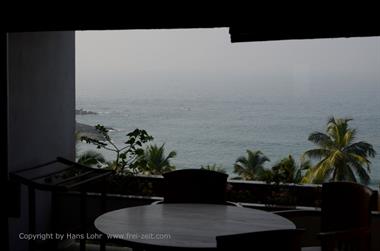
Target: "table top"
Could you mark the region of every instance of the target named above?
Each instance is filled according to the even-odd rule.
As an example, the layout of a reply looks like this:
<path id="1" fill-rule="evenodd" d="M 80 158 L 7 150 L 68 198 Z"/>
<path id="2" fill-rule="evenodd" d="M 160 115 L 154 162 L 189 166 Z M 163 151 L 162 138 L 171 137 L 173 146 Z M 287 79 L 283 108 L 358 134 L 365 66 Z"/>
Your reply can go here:
<path id="1" fill-rule="evenodd" d="M 261 210 L 231 206 L 210 204 L 160 204 L 154 205 L 132 207 L 108 212 L 98 217 L 95 221 L 95 227 L 101 232 L 107 235 L 111 235 L 113 239 L 120 241 L 131 247 L 143 247 L 147 248 L 164 247 L 165 249 L 176 248 L 187 248 L 216 249 L 216 236 L 259 231 L 286 229 L 295 229 L 295 225 L 290 221 L 285 218 L 275 214 Z"/>

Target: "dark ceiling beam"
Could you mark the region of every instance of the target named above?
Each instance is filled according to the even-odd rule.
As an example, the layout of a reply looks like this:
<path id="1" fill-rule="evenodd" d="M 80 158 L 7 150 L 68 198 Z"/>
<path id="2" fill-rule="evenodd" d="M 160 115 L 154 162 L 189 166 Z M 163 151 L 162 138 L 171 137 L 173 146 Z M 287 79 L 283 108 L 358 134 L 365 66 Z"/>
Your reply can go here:
<path id="1" fill-rule="evenodd" d="M 244 27 L 232 26 L 229 30 L 231 42 L 233 43 L 240 42 L 267 41 L 280 40 L 303 39 L 343 38 L 355 37 L 359 37 L 380 36 L 380 29 L 364 27 L 355 29 L 354 27 L 335 27 L 337 28 L 329 27 L 323 29 L 317 27 L 313 28 L 305 29 L 290 28 L 274 29 L 270 29 L 270 33 L 268 30 L 263 31 L 259 29 L 255 29 L 251 27 Z"/>
<path id="2" fill-rule="evenodd" d="M 273 40 L 303 39 L 331 38 L 350 37 L 357 37 L 380 36 L 380 16 L 376 9 L 372 9 L 368 5 L 367 8 L 360 8 L 365 5 L 358 5 L 355 9 L 345 10 L 342 8 L 334 10 L 328 6 L 324 9 L 317 9 L 311 8 L 306 11 L 299 9 L 292 11 L 288 11 L 285 9 L 278 15 L 267 16 L 266 18 L 259 18 L 251 17 L 237 23 L 232 23 L 229 30 L 232 42 L 268 41 Z"/>
<path id="3" fill-rule="evenodd" d="M 42 31 L 89 30 L 119 30 L 142 29 L 175 29 L 198 28 L 215 28 L 230 27 L 231 38 L 232 42 L 296 39 L 325 38 L 345 37 L 380 36 L 380 29 L 378 25 L 380 18 L 377 9 L 366 5 L 354 5 L 349 9 L 341 8 L 334 10 L 329 6 L 318 6 L 292 8 L 292 6 L 273 8 L 248 7 L 228 5 L 222 10 L 215 9 L 209 11 L 189 6 L 185 8 L 170 8 L 158 7 L 152 12 L 148 11 L 147 6 L 138 8 L 115 6 L 108 5 L 90 6 L 86 9 L 63 5 L 52 11 L 45 7 L 39 9 L 35 7 L 26 11 L 16 7 L 7 21 L 6 32 Z"/>
<path id="4" fill-rule="evenodd" d="M 169 23 L 162 23 L 158 22 L 154 23 L 129 23 L 124 21 L 118 22 L 109 20 L 105 22 L 92 23 L 82 22 L 79 21 L 74 24 L 65 23 L 65 24 L 57 22 L 53 23 L 38 23 L 23 25 L 17 25 L 10 28 L 7 32 L 22 32 L 29 31 L 27 32 L 42 31 L 69 31 L 76 30 L 74 31 L 97 30 L 125 30 L 148 29 L 181 29 L 204 28 L 218 28 L 229 27 L 228 23 L 219 22 L 211 23 L 200 23 L 196 22 L 190 23 L 175 23 L 177 22 Z"/>

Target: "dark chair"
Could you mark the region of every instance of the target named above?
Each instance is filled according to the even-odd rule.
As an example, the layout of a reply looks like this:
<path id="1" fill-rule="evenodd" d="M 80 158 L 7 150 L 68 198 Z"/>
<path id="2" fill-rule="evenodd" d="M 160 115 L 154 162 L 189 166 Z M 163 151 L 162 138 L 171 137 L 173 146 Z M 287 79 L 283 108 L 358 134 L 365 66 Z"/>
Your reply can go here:
<path id="1" fill-rule="evenodd" d="M 371 208 L 375 194 L 370 188 L 356 183 L 348 182 L 331 182 L 323 184 L 322 188 L 321 223 L 321 232 L 319 235 L 321 241 L 322 251 L 337 250 L 345 250 L 370 251 L 370 234 Z"/>
<path id="2" fill-rule="evenodd" d="M 326 251 L 335 250 L 366 251 L 370 250 L 370 232 L 371 210 L 376 194 L 370 188 L 356 183 L 348 182 L 331 182 L 322 184 L 321 224 L 320 222 L 321 231 L 317 236 L 321 242 L 321 247 L 312 247 L 301 250 L 321 250 Z M 279 212 L 277 213 L 292 220 L 292 213 L 284 213 Z M 301 212 L 294 212 L 295 215 Z"/>
<path id="3" fill-rule="evenodd" d="M 248 250 L 263 251 L 301 251 L 300 244 L 301 237 L 304 231 L 300 229 L 287 229 L 285 230 L 278 230 L 247 233 L 231 235 L 219 236 L 216 237 L 217 243 L 217 249 L 225 251 L 233 251 L 237 250 L 242 251 Z"/>
<path id="4" fill-rule="evenodd" d="M 321 250 L 324 251 L 337 251 L 335 250 L 344 251 L 370 251 L 370 230 L 367 226 L 362 228 L 356 228 L 344 230 L 327 232 L 323 232 L 318 235 L 321 241 Z"/>
<path id="5" fill-rule="evenodd" d="M 222 204 L 226 204 L 225 197 L 228 175 L 219 172 L 201 169 L 182 169 L 163 174 L 164 178 L 164 203 L 199 203 Z"/>
<path id="6" fill-rule="evenodd" d="M 324 232 L 344 230 L 354 228 L 370 227 L 371 213 L 371 206 L 375 194 L 370 188 L 356 183 L 348 182 L 330 182 L 322 184 L 321 225 L 321 231 Z"/>

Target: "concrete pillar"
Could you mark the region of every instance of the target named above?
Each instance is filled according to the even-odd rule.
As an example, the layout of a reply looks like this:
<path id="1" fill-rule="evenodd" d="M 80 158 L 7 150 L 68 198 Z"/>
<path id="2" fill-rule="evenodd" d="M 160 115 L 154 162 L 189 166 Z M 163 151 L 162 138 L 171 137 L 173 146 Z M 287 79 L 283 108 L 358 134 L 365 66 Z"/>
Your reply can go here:
<path id="1" fill-rule="evenodd" d="M 63 32 L 42 32 L 8 33 L 8 172 L 13 171 L 43 163 L 54 159 L 59 156 L 74 160 L 75 154 L 75 140 L 74 136 L 75 124 L 75 31 L 67 31 Z M 9 218 L 10 240 L 10 250 L 26 250 L 28 242 L 19 240 L 19 233 L 28 232 L 28 221 L 27 194 L 24 186 L 21 190 L 21 217 L 17 219 Z M 37 194 L 37 232 L 49 232 L 50 218 L 50 193 L 41 192 Z"/>

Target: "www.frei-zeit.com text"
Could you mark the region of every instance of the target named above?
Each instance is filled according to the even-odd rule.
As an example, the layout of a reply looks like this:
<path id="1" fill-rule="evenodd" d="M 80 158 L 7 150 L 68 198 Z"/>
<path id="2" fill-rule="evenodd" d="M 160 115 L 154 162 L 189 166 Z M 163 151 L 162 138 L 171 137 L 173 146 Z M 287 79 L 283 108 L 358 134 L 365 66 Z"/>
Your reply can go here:
<path id="1" fill-rule="evenodd" d="M 102 234 L 94 233 L 79 234 L 75 233 L 38 233 L 34 234 L 26 233 L 20 233 L 18 237 L 21 240 L 43 240 L 41 241 L 48 240 L 63 240 L 68 239 L 79 240 L 83 239 L 92 240 L 96 239 L 100 240 L 103 236 Z M 105 235 L 107 239 L 114 239 L 137 240 L 144 240 L 142 239 L 151 240 L 158 240 L 171 239 L 171 235 L 167 233 L 131 233 L 121 233 L 109 234 Z"/>

